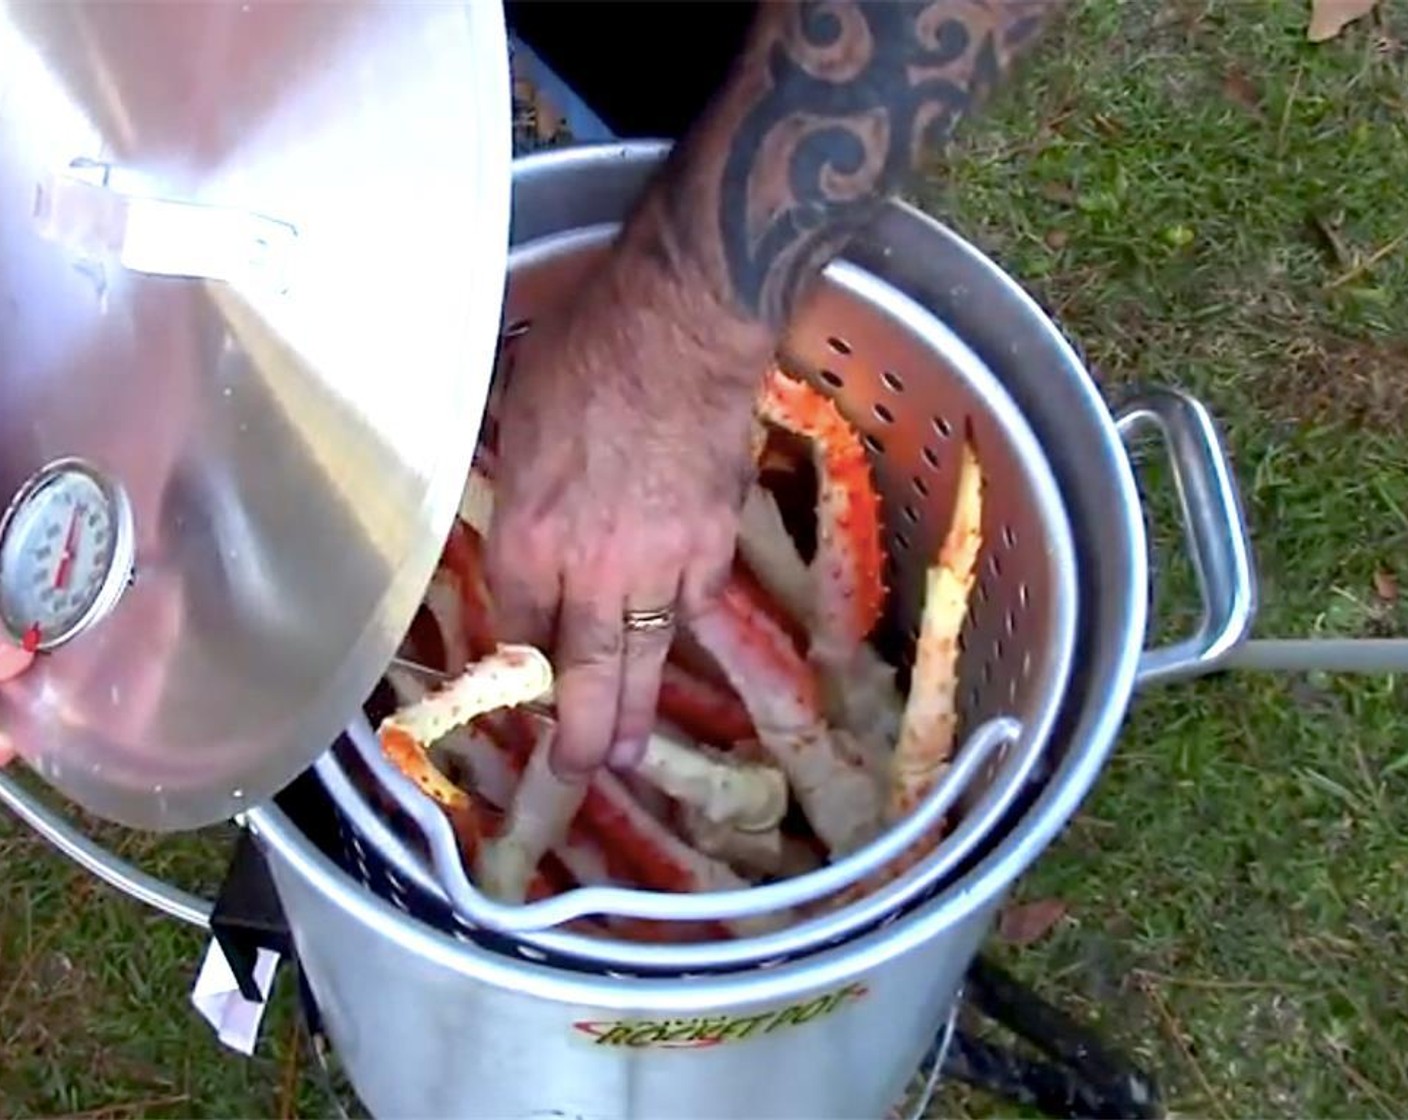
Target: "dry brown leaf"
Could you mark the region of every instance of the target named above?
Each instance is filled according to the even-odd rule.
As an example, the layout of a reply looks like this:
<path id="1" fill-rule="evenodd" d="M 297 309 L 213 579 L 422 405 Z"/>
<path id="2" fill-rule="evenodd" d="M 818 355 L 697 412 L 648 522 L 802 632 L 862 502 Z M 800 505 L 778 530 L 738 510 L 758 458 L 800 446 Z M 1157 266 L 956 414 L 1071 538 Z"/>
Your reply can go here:
<path id="1" fill-rule="evenodd" d="M 1066 231 L 1059 229 L 1052 229 L 1045 234 L 1043 239 L 1046 245 L 1053 250 L 1059 250 L 1065 247 L 1070 237 Z"/>
<path id="2" fill-rule="evenodd" d="M 1372 12 L 1379 0 L 1311 0 L 1311 16 L 1307 37 L 1312 42 L 1322 42 L 1337 37 L 1348 24 Z"/>
<path id="3" fill-rule="evenodd" d="M 1225 97 L 1255 115 L 1262 115 L 1261 98 L 1257 86 L 1246 72 L 1234 66 L 1228 70 L 1224 76 L 1222 89 Z"/>
<path id="4" fill-rule="evenodd" d="M 1015 946 L 1028 946 L 1046 937 L 1068 912 L 1068 906 L 1064 901 L 1054 898 L 1046 898 L 1024 903 L 1010 905 L 1003 910 L 998 923 L 998 936 L 1002 941 Z"/>
<path id="5" fill-rule="evenodd" d="M 1375 572 L 1373 579 L 1374 590 L 1377 596 L 1383 603 L 1392 604 L 1397 602 L 1399 595 L 1399 588 L 1397 579 L 1394 572 L 1381 568 Z"/>

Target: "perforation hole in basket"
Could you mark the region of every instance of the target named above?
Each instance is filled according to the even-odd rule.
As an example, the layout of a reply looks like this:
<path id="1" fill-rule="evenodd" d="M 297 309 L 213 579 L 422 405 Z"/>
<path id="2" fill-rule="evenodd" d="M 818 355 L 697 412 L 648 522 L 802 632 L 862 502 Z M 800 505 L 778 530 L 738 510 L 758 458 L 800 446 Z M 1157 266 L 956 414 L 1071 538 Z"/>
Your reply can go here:
<path id="1" fill-rule="evenodd" d="M 893 548 L 898 552 L 907 552 L 910 548 L 912 543 L 909 537 L 902 531 L 897 531 L 893 536 Z"/>
<path id="2" fill-rule="evenodd" d="M 950 421 L 944 416 L 934 417 L 931 421 L 931 426 L 939 438 L 947 440 L 952 436 L 953 427 Z"/>
<path id="3" fill-rule="evenodd" d="M 902 509 L 902 516 L 910 525 L 917 525 L 919 522 L 919 515 L 913 506 L 905 505 Z"/>
<path id="4" fill-rule="evenodd" d="M 911 480 L 911 485 L 914 491 L 922 497 L 928 497 L 930 493 L 929 487 L 922 477 L 916 475 Z"/>
<path id="5" fill-rule="evenodd" d="M 531 327 L 532 319 L 526 317 L 514 320 L 505 327 L 502 336 L 504 340 L 511 340 L 526 334 Z"/>
<path id="6" fill-rule="evenodd" d="M 1028 586 L 1024 581 L 1018 584 L 1018 599 L 1019 605 L 1022 610 L 1026 610 L 1029 605 L 1030 592 Z"/>
<path id="7" fill-rule="evenodd" d="M 1003 524 L 1001 531 L 1001 536 L 1003 545 L 1005 549 L 1010 550 L 1014 548 L 1017 542 L 1017 536 L 1015 531 L 1010 524 Z"/>
<path id="8" fill-rule="evenodd" d="M 837 336 L 832 336 L 827 339 L 827 346 L 834 352 L 840 355 L 847 356 L 852 355 L 852 347 L 845 339 Z"/>
<path id="9" fill-rule="evenodd" d="M 891 426 L 895 421 L 894 415 L 888 407 L 882 403 L 878 402 L 873 405 L 873 413 L 881 422 Z"/>
<path id="10" fill-rule="evenodd" d="M 865 447 L 877 456 L 883 457 L 885 453 L 885 448 L 883 443 L 875 436 L 871 433 L 866 433 L 862 435 L 861 441 Z"/>
<path id="11" fill-rule="evenodd" d="M 884 370 L 881 374 L 881 380 L 885 387 L 896 394 L 904 392 L 905 387 L 903 381 L 897 373 L 892 370 Z"/>
<path id="12" fill-rule="evenodd" d="M 828 368 L 824 368 L 820 370 L 818 375 L 823 382 L 834 390 L 840 390 L 844 388 L 845 382 L 841 375 L 833 370 Z"/>
<path id="13" fill-rule="evenodd" d="M 1005 612 L 1004 623 L 1004 628 L 1006 633 L 1009 637 L 1015 634 L 1017 623 L 1015 612 L 1010 608 Z"/>
<path id="14" fill-rule="evenodd" d="M 936 472 L 940 469 L 940 457 L 938 451 L 927 445 L 922 448 L 922 455 L 928 467 Z"/>

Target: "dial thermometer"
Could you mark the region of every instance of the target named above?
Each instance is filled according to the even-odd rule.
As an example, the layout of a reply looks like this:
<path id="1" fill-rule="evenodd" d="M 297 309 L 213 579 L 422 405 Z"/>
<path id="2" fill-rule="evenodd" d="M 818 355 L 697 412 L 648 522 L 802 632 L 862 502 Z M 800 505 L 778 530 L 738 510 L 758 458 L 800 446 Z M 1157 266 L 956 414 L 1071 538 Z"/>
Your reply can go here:
<path id="1" fill-rule="evenodd" d="M 0 521 L 0 622 L 15 643 L 28 642 L 40 651 L 53 649 L 84 631 L 111 611 L 129 583 L 133 572 L 134 536 L 130 502 L 120 485 L 83 459 L 65 458 L 43 467 L 21 487 Z"/>

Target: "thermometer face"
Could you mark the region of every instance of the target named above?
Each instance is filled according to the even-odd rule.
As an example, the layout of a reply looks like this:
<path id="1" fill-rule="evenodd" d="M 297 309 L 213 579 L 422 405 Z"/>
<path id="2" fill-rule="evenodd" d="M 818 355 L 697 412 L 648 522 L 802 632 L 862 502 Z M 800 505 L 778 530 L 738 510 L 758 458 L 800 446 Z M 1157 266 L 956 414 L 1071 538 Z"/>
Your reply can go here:
<path id="1" fill-rule="evenodd" d="M 107 612 L 127 585 L 132 559 L 131 509 L 119 488 L 86 463 L 65 459 L 41 470 L 20 490 L 0 526 L 0 616 L 12 639 L 19 641 L 33 628 L 37 628 L 40 649 L 50 649 L 76 635 Z"/>

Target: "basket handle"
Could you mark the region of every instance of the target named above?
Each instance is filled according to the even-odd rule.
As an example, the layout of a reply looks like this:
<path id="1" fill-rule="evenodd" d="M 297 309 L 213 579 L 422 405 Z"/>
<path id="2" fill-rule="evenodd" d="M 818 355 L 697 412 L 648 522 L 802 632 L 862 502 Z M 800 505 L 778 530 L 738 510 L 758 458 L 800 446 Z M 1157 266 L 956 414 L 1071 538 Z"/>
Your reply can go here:
<path id="1" fill-rule="evenodd" d="M 0 801 L 21 821 L 60 852 L 86 871 L 133 899 L 170 916 L 202 929 L 209 928 L 213 904 L 144 872 L 93 840 L 68 821 L 45 806 L 11 774 L 0 772 Z"/>
<path id="2" fill-rule="evenodd" d="M 1161 387 L 1142 391 L 1119 411 L 1116 425 L 1126 445 L 1145 430 L 1154 429 L 1161 436 L 1173 470 L 1185 540 L 1198 580 L 1202 610 L 1199 624 L 1191 635 L 1171 643 L 1145 649 L 1138 664 L 1136 688 L 1194 677 L 1215 671 L 1248 635 L 1257 610 L 1257 591 L 1248 532 L 1230 465 L 1210 413 L 1198 400 L 1182 392 Z"/>
<path id="3" fill-rule="evenodd" d="M 479 891 L 466 873 L 458 840 L 443 810 L 386 758 L 368 722 L 361 713 L 347 726 L 348 738 L 386 791 L 418 827 L 427 844 L 431 864 L 441 889 L 459 914 L 475 925 L 501 934 L 522 935 L 547 930 L 579 918 L 598 914 L 662 921 L 722 921 L 772 913 L 842 891 L 897 858 L 931 831 L 949 812 L 998 752 L 1021 739 L 1023 726 L 1009 716 L 993 716 L 971 731 L 949 768 L 927 796 L 902 823 L 848 855 L 817 870 L 761 886 L 688 894 L 604 886 L 578 887 L 542 900 L 521 904 L 502 903 Z M 947 865 L 932 858 L 909 873 L 930 881 Z M 967 819 L 960 828 L 975 828 Z M 891 885 L 898 890 L 907 879 Z M 934 855 L 949 854 L 941 848 Z"/>

